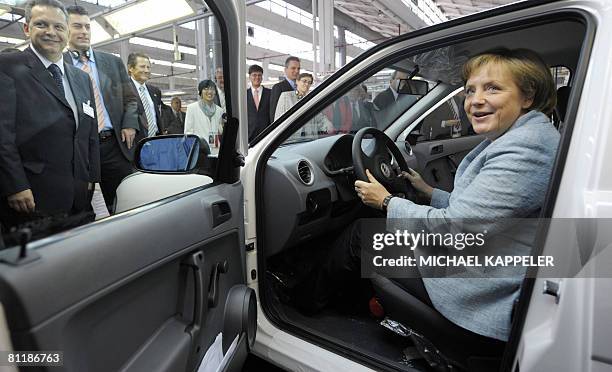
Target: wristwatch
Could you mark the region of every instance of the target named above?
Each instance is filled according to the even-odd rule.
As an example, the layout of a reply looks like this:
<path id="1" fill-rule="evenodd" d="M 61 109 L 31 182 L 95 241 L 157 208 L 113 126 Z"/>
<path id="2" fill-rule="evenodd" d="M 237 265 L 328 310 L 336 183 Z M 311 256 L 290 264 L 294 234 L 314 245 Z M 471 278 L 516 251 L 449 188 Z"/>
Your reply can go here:
<path id="1" fill-rule="evenodd" d="M 391 194 L 387 196 L 383 199 L 382 205 L 382 209 L 385 213 L 387 212 L 387 208 L 389 203 L 391 199 L 395 197 L 395 195 Z"/>

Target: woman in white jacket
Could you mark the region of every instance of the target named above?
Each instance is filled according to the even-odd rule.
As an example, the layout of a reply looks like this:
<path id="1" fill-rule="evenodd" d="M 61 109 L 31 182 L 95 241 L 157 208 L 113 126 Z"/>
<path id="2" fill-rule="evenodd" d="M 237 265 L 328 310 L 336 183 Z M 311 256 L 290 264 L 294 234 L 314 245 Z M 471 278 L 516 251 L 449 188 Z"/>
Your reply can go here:
<path id="1" fill-rule="evenodd" d="M 219 150 L 220 142 L 223 129 L 223 118 L 224 112 L 222 108 L 214 103 L 216 91 L 216 87 L 213 81 L 209 80 L 203 80 L 198 85 L 198 93 L 202 99 L 187 106 L 184 134 L 196 134 L 201 140 L 207 143 L 210 148 L 212 154 L 217 154 Z"/>

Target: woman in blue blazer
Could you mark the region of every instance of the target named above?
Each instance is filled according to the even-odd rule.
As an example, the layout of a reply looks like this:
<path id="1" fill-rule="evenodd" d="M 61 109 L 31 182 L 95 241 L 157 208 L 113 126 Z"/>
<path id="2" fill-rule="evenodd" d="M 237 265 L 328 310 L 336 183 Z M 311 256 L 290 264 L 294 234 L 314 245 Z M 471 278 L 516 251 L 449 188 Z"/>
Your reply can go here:
<path id="1" fill-rule="evenodd" d="M 367 171 L 369 182 L 355 181 L 355 191 L 366 205 L 386 211 L 388 222 L 412 219 L 430 227 L 442 220 L 475 219 L 487 222 L 479 227 L 492 233 L 506 228 L 508 219 L 537 217 L 543 204 L 559 141 L 559 134 L 550 122 L 549 117 L 556 103 L 556 88 L 546 64 L 534 52 L 519 49 L 515 50 L 499 49 L 472 57 L 466 64 L 463 71 L 466 98 L 464 108 L 475 132 L 487 137 L 463 159 L 457 170 L 453 191 L 449 193 L 429 186 L 412 170 L 404 175 L 417 190 L 430 196 L 430 205 L 418 205 L 409 200 L 393 196 Z M 518 295 L 525 270 L 520 267 L 515 272 L 496 278 L 418 278 L 423 290 L 415 295 L 456 325 L 482 336 L 501 341 L 508 340 L 512 306 Z M 339 284 L 347 281 L 341 275 L 348 276 L 360 266 L 360 239 L 357 224 L 343 234 L 344 239 L 334 246 L 325 261 L 309 280 L 308 289 L 302 288 L 308 295 L 300 300 L 298 304 L 307 304 L 304 310 L 311 312 L 323 308 Z M 530 254 L 530 247 L 521 236 L 503 237 L 492 234 L 486 245 L 497 249 L 496 254 Z M 405 324 L 419 331 L 420 326 Z M 491 251 L 479 250 L 476 255 Z"/>

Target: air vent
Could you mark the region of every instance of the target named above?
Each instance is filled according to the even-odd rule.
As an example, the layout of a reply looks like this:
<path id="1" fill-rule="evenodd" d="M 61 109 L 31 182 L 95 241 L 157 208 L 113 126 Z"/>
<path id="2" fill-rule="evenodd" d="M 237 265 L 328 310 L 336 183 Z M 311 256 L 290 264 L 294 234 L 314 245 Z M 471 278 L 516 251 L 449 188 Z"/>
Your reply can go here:
<path id="1" fill-rule="evenodd" d="M 312 185 L 313 183 L 313 172 L 311 164 L 305 160 L 300 160 L 297 167 L 299 180 L 300 179 L 305 185 Z"/>

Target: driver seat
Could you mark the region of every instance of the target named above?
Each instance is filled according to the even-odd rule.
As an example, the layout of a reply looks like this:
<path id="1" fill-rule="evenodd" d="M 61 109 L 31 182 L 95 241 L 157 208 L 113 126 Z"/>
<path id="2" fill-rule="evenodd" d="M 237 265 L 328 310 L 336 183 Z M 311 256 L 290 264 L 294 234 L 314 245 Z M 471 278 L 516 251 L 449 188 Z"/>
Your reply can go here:
<path id="1" fill-rule="evenodd" d="M 402 284 L 403 278 L 391 279 L 375 274 L 371 281 L 375 292 L 389 318 L 399 322 L 425 338 L 435 346 L 447 359 L 460 368 L 471 371 L 485 371 L 496 370 L 500 363 L 506 343 L 502 341 L 476 334 L 453 323 L 436 310 L 423 302 L 407 290 L 410 286 Z"/>

